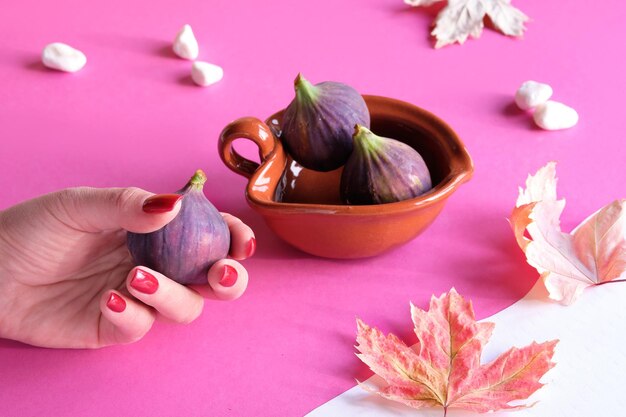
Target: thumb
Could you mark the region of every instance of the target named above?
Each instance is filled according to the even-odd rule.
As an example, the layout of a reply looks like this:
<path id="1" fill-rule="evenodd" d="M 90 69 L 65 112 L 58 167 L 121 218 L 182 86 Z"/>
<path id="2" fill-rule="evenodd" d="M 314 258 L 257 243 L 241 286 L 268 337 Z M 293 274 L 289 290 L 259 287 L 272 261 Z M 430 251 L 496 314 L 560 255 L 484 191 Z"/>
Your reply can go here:
<path id="1" fill-rule="evenodd" d="M 176 217 L 180 209 L 183 196 L 178 194 L 154 194 L 139 188 L 100 188 L 78 187 L 51 194 L 53 214 L 69 226 L 87 232 L 97 232 L 109 230 L 122 229 L 137 233 L 148 233 L 160 229 Z"/>

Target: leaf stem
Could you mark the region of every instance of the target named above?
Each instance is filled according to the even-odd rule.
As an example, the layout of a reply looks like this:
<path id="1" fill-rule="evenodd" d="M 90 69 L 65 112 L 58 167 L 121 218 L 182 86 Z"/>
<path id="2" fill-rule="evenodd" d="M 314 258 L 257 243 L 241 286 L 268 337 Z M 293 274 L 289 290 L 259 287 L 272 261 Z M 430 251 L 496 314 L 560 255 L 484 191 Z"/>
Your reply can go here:
<path id="1" fill-rule="evenodd" d="M 604 285 L 606 284 L 622 282 L 626 282 L 626 278 L 624 279 L 616 279 L 608 281 L 606 281 L 594 284 L 596 286 Z"/>

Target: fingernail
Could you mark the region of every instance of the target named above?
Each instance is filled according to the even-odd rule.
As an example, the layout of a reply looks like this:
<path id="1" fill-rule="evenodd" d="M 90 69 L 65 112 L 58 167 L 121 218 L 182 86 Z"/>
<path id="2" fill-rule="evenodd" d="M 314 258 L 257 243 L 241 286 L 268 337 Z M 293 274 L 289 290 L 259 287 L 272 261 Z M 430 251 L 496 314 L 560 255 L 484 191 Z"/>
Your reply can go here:
<path id="1" fill-rule="evenodd" d="M 106 304 L 108 308 L 114 312 L 119 313 L 124 311 L 126 307 L 126 303 L 124 299 L 120 296 L 117 294 L 113 292 L 111 292 L 111 293 Z"/>
<path id="2" fill-rule="evenodd" d="M 253 237 L 248 241 L 247 248 L 247 257 L 250 257 L 255 253 L 256 249 L 256 241 L 255 237 Z"/>
<path id="3" fill-rule="evenodd" d="M 236 282 L 238 278 L 238 274 L 236 269 L 230 265 L 225 265 L 224 268 L 223 274 L 219 282 L 221 286 L 226 287 L 232 287 Z"/>
<path id="4" fill-rule="evenodd" d="M 144 201 L 142 208 L 144 212 L 149 213 L 163 213 L 172 211 L 175 207 L 178 202 L 184 197 L 179 194 L 158 194 L 150 197 Z"/>
<path id="5" fill-rule="evenodd" d="M 136 290 L 142 293 L 147 294 L 152 294 L 156 292 L 158 288 L 158 282 L 156 278 L 151 274 L 147 272 L 137 268 L 130 282 L 130 286 Z"/>

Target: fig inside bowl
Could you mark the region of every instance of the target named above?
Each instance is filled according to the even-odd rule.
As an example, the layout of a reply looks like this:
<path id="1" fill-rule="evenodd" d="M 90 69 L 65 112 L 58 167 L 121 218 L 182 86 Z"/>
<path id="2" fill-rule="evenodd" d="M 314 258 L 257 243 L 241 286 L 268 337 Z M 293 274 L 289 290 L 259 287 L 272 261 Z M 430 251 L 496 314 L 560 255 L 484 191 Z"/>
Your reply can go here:
<path id="1" fill-rule="evenodd" d="M 233 171 L 250 179 L 246 188 L 246 198 L 251 208 L 260 214 L 269 226 L 281 239 L 307 253 L 327 258 L 361 258 L 377 255 L 412 240 L 431 224 L 443 208 L 449 196 L 463 183 L 471 178 L 473 167 L 470 156 L 454 131 L 438 117 L 414 105 L 390 98 L 365 95 L 365 100 L 371 115 L 371 130 L 377 135 L 400 140 L 417 150 L 425 160 L 431 174 L 433 189 L 418 197 L 393 203 L 374 205 L 344 205 L 338 195 L 342 168 L 327 172 L 320 172 L 307 169 L 295 162 L 285 151 L 280 141 L 283 110 L 271 116 L 265 122 L 251 117 L 240 118 L 224 128 L 218 141 L 219 153 L 224 163 Z M 233 141 L 244 138 L 253 141 L 259 148 L 260 164 L 243 157 L 233 149 Z"/>

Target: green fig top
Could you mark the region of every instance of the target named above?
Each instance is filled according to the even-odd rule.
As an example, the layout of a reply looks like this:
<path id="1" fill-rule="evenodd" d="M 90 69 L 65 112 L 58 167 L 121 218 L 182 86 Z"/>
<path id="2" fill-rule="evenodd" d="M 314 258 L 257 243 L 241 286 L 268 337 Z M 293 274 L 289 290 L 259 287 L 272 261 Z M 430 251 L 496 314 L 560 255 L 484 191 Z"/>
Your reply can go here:
<path id="1" fill-rule="evenodd" d="M 193 188 L 197 190 L 202 190 L 207 180 L 207 177 L 203 170 L 199 169 L 198 169 L 190 179 L 185 187 L 185 189 Z"/>
<path id="2" fill-rule="evenodd" d="M 301 103 L 306 102 L 310 103 L 314 103 L 319 95 L 319 88 L 314 85 L 307 80 L 299 73 L 294 81 L 294 87 L 296 95 L 296 99 Z"/>
<path id="3" fill-rule="evenodd" d="M 365 127 L 360 125 L 356 125 L 354 129 L 353 139 L 355 148 L 359 151 L 365 153 L 371 154 L 373 157 L 384 145 L 385 139 L 378 136 Z"/>
<path id="4" fill-rule="evenodd" d="M 341 177 L 340 192 L 342 200 L 347 204 L 355 204 L 359 205 L 391 203 L 416 197 L 426 192 L 432 188 L 432 182 L 429 170 L 420 154 L 410 146 L 397 140 L 383 137 L 376 135 L 364 126 L 356 125 L 354 132 L 354 151 L 346 163 Z"/>
<path id="5" fill-rule="evenodd" d="M 329 81 L 313 85 L 299 73 L 294 82 L 295 97 L 287 107 L 283 116 L 281 140 L 288 154 L 297 162 L 306 168 L 318 171 L 328 171 L 336 169 L 343 165 L 347 160 L 352 151 L 352 132 L 355 124 L 369 126 L 370 120 L 369 111 L 363 97 L 353 88 L 345 84 Z"/>

